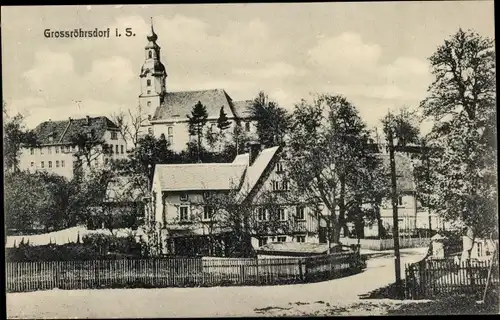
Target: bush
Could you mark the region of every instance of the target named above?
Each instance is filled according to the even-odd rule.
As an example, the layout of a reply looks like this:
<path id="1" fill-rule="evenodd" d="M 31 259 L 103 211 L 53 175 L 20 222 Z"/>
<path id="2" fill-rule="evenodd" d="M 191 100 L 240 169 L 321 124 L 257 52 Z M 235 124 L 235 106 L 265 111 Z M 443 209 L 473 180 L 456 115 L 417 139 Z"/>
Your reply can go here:
<path id="1" fill-rule="evenodd" d="M 117 237 L 112 235 L 102 234 L 91 234 L 89 235 L 85 235 L 82 239 L 83 243 L 93 248 L 97 251 L 104 252 L 127 253 L 133 253 L 140 252 L 141 246 L 135 239 L 132 235 L 125 237 Z"/>

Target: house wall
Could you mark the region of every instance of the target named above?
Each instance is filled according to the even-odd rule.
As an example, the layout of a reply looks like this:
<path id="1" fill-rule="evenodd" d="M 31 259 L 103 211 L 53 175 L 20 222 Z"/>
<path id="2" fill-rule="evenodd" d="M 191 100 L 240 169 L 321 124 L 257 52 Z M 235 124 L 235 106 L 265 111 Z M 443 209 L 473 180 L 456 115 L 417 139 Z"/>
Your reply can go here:
<path id="1" fill-rule="evenodd" d="M 251 243 L 255 246 L 258 246 L 259 238 L 265 239 L 269 242 L 276 241 L 278 236 L 282 237 L 286 236 L 286 242 L 293 242 L 297 241 L 297 237 L 305 237 L 305 242 L 319 243 L 318 233 L 319 223 L 312 208 L 306 205 L 300 203 L 291 203 L 286 194 L 287 190 L 281 190 L 283 181 L 287 180 L 286 169 L 286 161 L 278 157 L 271 165 L 266 179 L 256 186 L 256 190 L 251 201 L 256 206 L 261 200 L 266 198 L 266 194 L 274 192 L 277 196 L 282 195 L 281 200 L 277 200 L 276 206 L 285 210 L 285 218 L 284 223 L 289 223 L 288 234 L 264 234 L 254 238 Z M 304 219 L 297 219 L 297 208 L 304 208 Z M 278 181 L 278 190 L 272 185 Z M 278 166 L 282 168 L 282 172 L 278 172 Z M 328 211 L 324 208 L 324 215 Z M 255 214 L 257 217 L 258 213 L 256 210 Z"/>
<path id="2" fill-rule="evenodd" d="M 186 149 L 188 141 L 194 138 L 189 136 L 189 129 L 188 120 L 184 118 L 185 119 L 167 119 L 160 122 L 156 122 L 152 124 L 153 135 L 158 139 L 163 133 L 167 139 L 169 139 L 168 128 L 172 126 L 173 134 L 171 140 L 171 149 L 176 152 L 179 152 Z M 255 136 L 257 131 L 256 121 L 248 121 L 242 120 L 242 128 L 244 132 L 252 136 Z M 225 132 L 226 141 L 230 141 L 232 139 L 232 135 L 235 125 L 235 121 L 230 118 L 231 125 Z M 209 119 L 204 129 L 204 133 L 211 125 L 215 126 L 214 130 L 218 130 L 216 126 L 217 122 L 217 119 Z M 245 122 L 249 122 L 250 126 L 249 131 L 245 131 Z M 205 136 L 202 143 L 205 148 L 208 148 Z"/>

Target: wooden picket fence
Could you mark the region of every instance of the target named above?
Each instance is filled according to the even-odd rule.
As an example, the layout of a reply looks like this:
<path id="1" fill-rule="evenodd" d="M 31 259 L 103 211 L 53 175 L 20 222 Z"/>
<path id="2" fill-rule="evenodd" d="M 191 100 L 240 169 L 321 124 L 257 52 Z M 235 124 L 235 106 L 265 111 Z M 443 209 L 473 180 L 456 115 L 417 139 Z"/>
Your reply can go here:
<path id="1" fill-rule="evenodd" d="M 480 298 L 484 292 L 486 285 L 488 274 L 492 261 L 468 261 L 460 262 L 450 258 L 441 260 L 431 260 L 425 259 L 416 263 L 406 265 L 405 271 L 406 275 L 405 286 L 405 298 L 410 299 L 434 299 L 453 294 L 467 294 Z M 499 282 L 499 267 L 496 261 L 492 267 L 490 288 L 498 288 Z"/>
<path id="2" fill-rule="evenodd" d="M 212 258 L 208 259 L 194 258 L 166 258 L 135 260 L 60 261 L 44 262 L 10 262 L 6 264 L 6 292 L 18 292 L 42 290 L 49 290 L 54 288 L 65 289 L 120 288 L 140 287 L 145 288 L 212 286 L 243 285 L 266 285 L 300 283 L 318 281 L 336 278 L 351 273 L 358 272 L 364 267 L 359 252 L 352 252 L 300 258 L 272 258 L 268 259 Z"/>

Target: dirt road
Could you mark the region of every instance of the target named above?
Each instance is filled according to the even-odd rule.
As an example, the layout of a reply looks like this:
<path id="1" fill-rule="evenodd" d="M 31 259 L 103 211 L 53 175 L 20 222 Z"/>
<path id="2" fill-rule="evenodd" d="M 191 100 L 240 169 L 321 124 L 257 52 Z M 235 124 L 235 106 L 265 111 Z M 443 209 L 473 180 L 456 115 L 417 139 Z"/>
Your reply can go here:
<path id="1" fill-rule="evenodd" d="M 266 316 L 276 315 L 276 312 L 297 315 L 303 314 L 303 310 L 314 313 L 314 308 L 320 310 L 326 306 L 348 307 L 361 302 L 358 296 L 387 285 L 394 281 L 394 258 L 388 254 L 368 260 L 367 269 L 359 274 L 325 282 L 306 284 L 275 286 L 249 287 L 191 288 L 141 289 L 68 290 L 55 290 L 26 293 L 7 293 L 7 318 L 102 318 L 177 317 L 240 316 Z M 420 260 L 427 249 L 404 249 L 402 253 L 402 264 Z M 377 314 L 376 309 L 357 313 L 355 309 L 349 314 Z"/>

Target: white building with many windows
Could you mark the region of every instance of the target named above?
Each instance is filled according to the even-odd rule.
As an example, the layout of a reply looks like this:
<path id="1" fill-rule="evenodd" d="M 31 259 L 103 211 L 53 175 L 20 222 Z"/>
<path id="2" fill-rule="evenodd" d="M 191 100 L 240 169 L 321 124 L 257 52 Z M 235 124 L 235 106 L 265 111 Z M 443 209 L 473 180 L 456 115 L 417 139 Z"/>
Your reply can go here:
<path id="1" fill-rule="evenodd" d="M 75 169 L 88 167 L 88 162 L 92 166 L 102 166 L 116 159 L 123 159 L 127 157 L 127 144 L 116 124 L 106 117 L 87 117 L 86 118 L 72 119 L 61 121 L 45 121 L 39 124 L 34 130 L 37 139 L 38 145 L 34 147 L 22 148 L 19 165 L 21 170 L 38 171 L 45 171 L 54 173 L 72 179 Z M 80 150 L 84 144 L 92 147 L 85 151 Z"/>

